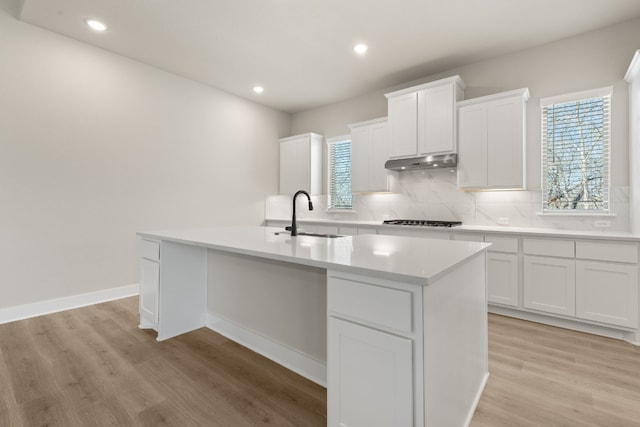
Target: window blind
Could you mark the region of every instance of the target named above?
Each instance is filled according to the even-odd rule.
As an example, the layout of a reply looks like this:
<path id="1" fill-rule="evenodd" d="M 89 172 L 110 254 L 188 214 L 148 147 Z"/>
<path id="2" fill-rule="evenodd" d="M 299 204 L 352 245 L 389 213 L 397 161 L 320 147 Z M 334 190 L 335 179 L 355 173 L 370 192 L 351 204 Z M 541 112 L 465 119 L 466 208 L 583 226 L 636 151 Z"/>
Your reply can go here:
<path id="1" fill-rule="evenodd" d="M 351 178 L 351 142 L 348 140 L 340 140 L 338 141 L 330 141 L 328 144 L 328 163 L 329 174 L 328 186 L 329 192 L 328 209 L 352 209 Z"/>
<path id="2" fill-rule="evenodd" d="M 542 172 L 543 212 L 609 212 L 610 129 L 610 106 L 611 90 L 601 90 L 576 94 L 573 100 L 570 95 L 556 98 L 549 98 L 541 100 L 542 114 Z"/>

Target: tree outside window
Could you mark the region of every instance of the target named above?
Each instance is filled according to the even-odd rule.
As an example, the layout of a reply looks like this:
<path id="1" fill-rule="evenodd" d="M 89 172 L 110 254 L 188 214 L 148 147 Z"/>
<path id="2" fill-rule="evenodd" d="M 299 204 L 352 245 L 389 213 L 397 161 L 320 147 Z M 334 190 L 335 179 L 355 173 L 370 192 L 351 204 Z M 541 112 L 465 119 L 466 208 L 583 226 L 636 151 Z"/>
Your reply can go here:
<path id="1" fill-rule="evenodd" d="M 609 212 L 609 160 L 610 108 L 611 87 L 592 91 L 566 95 L 542 100 L 542 170 L 543 212 Z"/>

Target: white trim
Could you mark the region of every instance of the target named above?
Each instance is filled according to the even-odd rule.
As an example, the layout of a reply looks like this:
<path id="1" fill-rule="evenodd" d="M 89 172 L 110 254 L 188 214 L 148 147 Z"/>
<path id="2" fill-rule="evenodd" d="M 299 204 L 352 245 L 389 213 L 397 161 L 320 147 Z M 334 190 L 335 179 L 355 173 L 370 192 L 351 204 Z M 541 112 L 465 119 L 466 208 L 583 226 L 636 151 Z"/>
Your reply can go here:
<path id="1" fill-rule="evenodd" d="M 631 83 L 640 71 L 640 50 L 637 50 L 634 55 L 629 66 L 627 71 L 624 77 L 624 79 L 627 83 Z"/>
<path id="2" fill-rule="evenodd" d="M 327 387 L 327 371 L 326 362 L 321 361 L 282 344 L 237 324 L 207 313 L 206 326 L 210 329 L 256 352 L 298 374 L 324 387 Z"/>
<path id="3" fill-rule="evenodd" d="M 587 323 L 581 319 L 564 319 L 522 310 L 523 309 L 511 308 L 489 304 L 488 309 L 489 313 L 497 314 L 520 319 L 567 329 L 616 339 L 626 341 L 635 345 L 640 346 L 640 331 L 635 331 L 618 329 Z"/>
<path id="4" fill-rule="evenodd" d="M 580 211 L 569 210 L 565 211 L 561 211 L 555 212 L 551 211 L 541 212 L 536 212 L 536 216 L 542 216 L 565 217 L 563 216 L 572 217 L 580 216 L 585 217 L 617 217 L 616 213 L 609 213 L 597 211 Z"/>
<path id="5" fill-rule="evenodd" d="M 354 123 L 347 125 L 352 131 L 355 128 L 361 127 L 368 126 L 381 123 L 385 123 L 389 120 L 387 116 L 383 117 Z"/>
<path id="6" fill-rule="evenodd" d="M 540 105 L 542 107 L 554 104 L 560 104 L 568 102 L 574 102 L 579 100 L 586 99 L 601 97 L 612 96 L 613 90 L 613 86 L 608 86 L 594 89 L 548 97 L 540 99 Z"/>
<path id="7" fill-rule="evenodd" d="M 0 309 L 0 324 L 11 322 L 72 309 L 137 295 L 139 294 L 139 284 L 135 284 L 125 286 L 81 294 L 10 307 Z"/>
<path id="8" fill-rule="evenodd" d="M 463 90 L 467 87 L 459 75 L 455 75 L 450 77 L 417 85 L 385 94 L 385 98 L 390 98 L 404 95 L 410 93 L 448 84 L 453 83 L 455 84 Z"/>
<path id="9" fill-rule="evenodd" d="M 524 102 L 528 101 L 530 97 L 530 93 L 528 88 L 521 88 L 513 90 L 490 95 L 474 98 L 466 99 L 462 101 L 458 101 L 456 104 L 457 108 L 464 106 L 493 101 L 519 96 L 522 97 Z"/>
<path id="10" fill-rule="evenodd" d="M 481 384 L 477 391 L 476 395 L 465 420 L 464 426 L 468 426 L 470 425 L 474 415 L 481 398 L 486 385 L 490 375 L 490 373 L 486 372 L 483 377 Z"/>

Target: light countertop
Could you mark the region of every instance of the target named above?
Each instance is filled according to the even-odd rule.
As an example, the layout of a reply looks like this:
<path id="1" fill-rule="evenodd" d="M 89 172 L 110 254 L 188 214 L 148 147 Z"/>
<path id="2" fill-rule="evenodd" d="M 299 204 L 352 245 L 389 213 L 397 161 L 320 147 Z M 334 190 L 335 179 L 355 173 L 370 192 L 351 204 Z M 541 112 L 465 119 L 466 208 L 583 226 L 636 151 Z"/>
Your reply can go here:
<path id="1" fill-rule="evenodd" d="M 283 230 L 276 227 L 242 226 L 230 226 L 199 229 L 149 231 L 136 233 L 142 238 L 169 241 L 252 256 L 360 274 L 373 275 L 380 278 L 424 285 L 429 284 L 438 277 L 468 259 L 483 252 L 489 245 L 485 243 L 440 240 L 381 235 L 363 235 L 332 238 L 305 236 L 292 237 L 287 234 L 275 234 Z"/>
<path id="2" fill-rule="evenodd" d="M 384 228 L 395 229 L 408 229 L 418 231 L 432 231 L 449 232 L 451 231 L 495 234 L 513 234 L 517 235 L 568 238 L 581 238 L 611 240 L 640 241 L 640 235 L 622 232 L 571 230 L 544 228 L 501 226 L 463 225 L 450 228 L 436 227 L 391 225 L 383 224 L 382 220 L 374 221 L 338 220 L 298 218 L 298 224 L 309 224 L 343 226 L 354 226 Z M 291 219 L 277 218 L 269 218 L 265 221 L 274 221 L 290 223 Z"/>

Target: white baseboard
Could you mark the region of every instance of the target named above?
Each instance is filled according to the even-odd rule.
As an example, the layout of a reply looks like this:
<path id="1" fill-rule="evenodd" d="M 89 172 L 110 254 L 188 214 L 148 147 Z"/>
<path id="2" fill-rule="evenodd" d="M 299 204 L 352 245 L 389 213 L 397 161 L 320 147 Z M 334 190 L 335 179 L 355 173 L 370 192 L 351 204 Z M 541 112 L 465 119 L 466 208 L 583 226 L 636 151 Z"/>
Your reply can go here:
<path id="1" fill-rule="evenodd" d="M 0 324 L 11 322 L 53 313 L 100 303 L 122 298 L 133 296 L 139 294 L 139 284 L 134 284 L 125 286 L 87 293 L 43 301 L 5 308 L 0 308 Z"/>
<path id="2" fill-rule="evenodd" d="M 489 305 L 488 312 L 492 313 L 548 325 L 607 337 L 626 341 L 635 345 L 640 345 L 638 332 L 632 331 L 627 331 L 573 320 L 553 317 L 531 312 L 494 305 Z"/>
<path id="3" fill-rule="evenodd" d="M 313 358 L 234 323 L 207 313 L 206 325 L 208 328 L 254 351 L 312 381 L 326 388 L 326 363 Z"/>
<path id="4" fill-rule="evenodd" d="M 470 425 L 476 410 L 481 398 L 486 385 L 490 375 L 488 371 L 484 375 L 473 402 L 471 406 L 465 421 L 465 427 Z"/>

